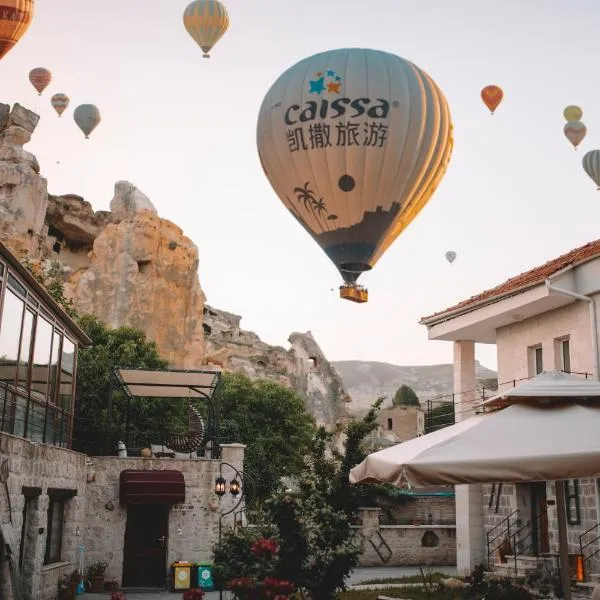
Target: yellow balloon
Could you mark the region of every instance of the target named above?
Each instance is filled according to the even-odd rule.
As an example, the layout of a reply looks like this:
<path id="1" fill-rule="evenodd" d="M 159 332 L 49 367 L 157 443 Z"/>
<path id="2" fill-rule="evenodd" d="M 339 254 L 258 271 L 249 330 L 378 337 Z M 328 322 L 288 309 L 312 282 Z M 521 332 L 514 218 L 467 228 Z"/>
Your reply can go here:
<path id="1" fill-rule="evenodd" d="M 209 52 L 212 48 L 228 29 L 229 25 L 229 19 L 227 11 L 224 5 L 217 0 L 195 0 L 185 9 L 183 19 L 184 25 L 189 34 L 204 52 L 203 57 L 210 58 Z"/>
<path id="2" fill-rule="evenodd" d="M 565 119 L 569 122 L 580 121 L 583 115 L 583 110 L 579 106 L 575 105 L 569 105 L 564 109 L 563 114 Z"/>

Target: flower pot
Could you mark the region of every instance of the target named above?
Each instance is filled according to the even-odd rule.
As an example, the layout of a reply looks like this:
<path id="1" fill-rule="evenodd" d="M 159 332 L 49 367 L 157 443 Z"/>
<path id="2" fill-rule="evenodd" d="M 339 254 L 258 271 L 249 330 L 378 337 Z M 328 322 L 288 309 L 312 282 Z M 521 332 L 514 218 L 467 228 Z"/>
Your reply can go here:
<path id="1" fill-rule="evenodd" d="M 104 576 L 99 576 L 95 575 L 90 577 L 91 589 L 90 591 L 93 593 L 102 593 L 104 585 Z"/>

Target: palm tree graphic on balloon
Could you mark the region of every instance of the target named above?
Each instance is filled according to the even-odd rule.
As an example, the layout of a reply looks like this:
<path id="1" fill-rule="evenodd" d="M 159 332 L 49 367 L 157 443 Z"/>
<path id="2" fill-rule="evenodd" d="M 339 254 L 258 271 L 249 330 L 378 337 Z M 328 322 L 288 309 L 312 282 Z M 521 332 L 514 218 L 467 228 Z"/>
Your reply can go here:
<path id="1" fill-rule="evenodd" d="M 328 213 L 327 206 L 323 198 L 317 199 L 314 191 L 310 189 L 310 182 L 305 182 L 304 186 L 294 188 L 294 193 L 296 194 L 298 202 L 301 202 L 306 210 L 312 212 L 320 225 L 322 225 L 319 217 L 324 213 Z M 329 215 L 326 220 L 333 220 L 337 219 L 337 215 Z"/>

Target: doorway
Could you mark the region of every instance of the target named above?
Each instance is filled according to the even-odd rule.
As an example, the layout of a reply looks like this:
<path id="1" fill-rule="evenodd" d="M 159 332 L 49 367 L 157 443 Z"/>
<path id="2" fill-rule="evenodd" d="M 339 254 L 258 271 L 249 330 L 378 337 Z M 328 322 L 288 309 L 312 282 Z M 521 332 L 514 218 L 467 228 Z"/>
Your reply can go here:
<path id="1" fill-rule="evenodd" d="M 548 518 L 547 505 L 546 482 L 536 482 L 531 484 L 531 524 L 532 546 L 532 553 L 536 556 L 543 554 L 549 553 L 549 541 Z"/>
<path id="2" fill-rule="evenodd" d="M 167 576 L 166 569 L 166 555 L 169 505 L 163 504 L 129 504 L 127 508 L 127 519 L 124 542 L 123 587 L 144 587 L 165 588 Z"/>

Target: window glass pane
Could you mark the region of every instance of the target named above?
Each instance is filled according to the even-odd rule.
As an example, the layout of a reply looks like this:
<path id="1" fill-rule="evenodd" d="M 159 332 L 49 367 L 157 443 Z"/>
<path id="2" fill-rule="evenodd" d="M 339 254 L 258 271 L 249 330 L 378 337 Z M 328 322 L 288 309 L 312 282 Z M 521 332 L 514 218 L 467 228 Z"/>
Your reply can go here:
<path id="1" fill-rule="evenodd" d="M 26 296 L 26 289 L 13 275 L 9 273 L 8 278 L 8 283 L 17 293 L 18 294 L 24 297 Z"/>
<path id="2" fill-rule="evenodd" d="M 55 444 L 60 427 L 57 418 L 56 410 L 53 406 L 56 402 L 59 375 L 58 370 L 58 365 L 62 341 L 62 335 L 55 331 L 53 338 L 50 369 L 50 393 L 48 398 L 50 406 L 46 422 L 46 428 L 45 441 L 51 444 Z"/>
<path id="3" fill-rule="evenodd" d="M 28 392 L 28 384 L 30 365 L 30 354 L 33 335 L 33 330 L 34 316 L 33 312 L 26 308 L 23 325 L 22 337 L 17 377 L 17 385 L 24 390 Z"/>
<path id="4" fill-rule="evenodd" d="M 38 315 L 37 319 L 33 363 L 31 387 L 32 392 L 38 392 L 35 397 L 45 402 L 48 387 L 49 377 L 49 370 L 51 354 L 52 337 L 53 331 L 52 324 Z"/>
<path id="5" fill-rule="evenodd" d="M 46 545 L 45 564 L 59 562 L 61 561 L 62 538 L 62 534 L 64 514 L 64 501 L 51 498 L 48 510 L 47 532 Z"/>
<path id="6" fill-rule="evenodd" d="M 564 340 L 561 345 L 562 347 L 562 356 L 563 370 L 569 372 L 571 371 L 570 354 L 570 340 Z"/>
<path id="7" fill-rule="evenodd" d="M 539 347 L 535 349 L 535 370 L 536 374 L 539 374 L 543 372 L 543 358 L 542 349 L 543 348 Z"/>
<path id="8" fill-rule="evenodd" d="M 71 407 L 73 383 L 73 372 L 75 356 L 75 346 L 68 338 L 64 337 L 61 358 L 60 391 L 60 400 L 59 404 L 62 409 L 68 412 L 71 412 Z"/>
<path id="9" fill-rule="evenodd" d="M 24 302 L 17 297 L 13 292 L 7 289 L 6 292 L 0 325 L 0 381 L 8 383 L 14 383 L 16 379 L 17 364 L 22 318 L 23 318 Z"/>

